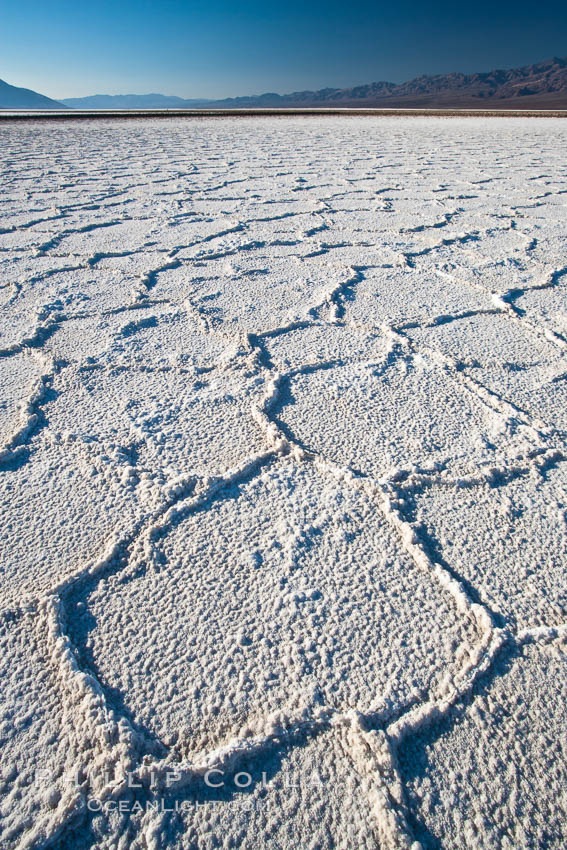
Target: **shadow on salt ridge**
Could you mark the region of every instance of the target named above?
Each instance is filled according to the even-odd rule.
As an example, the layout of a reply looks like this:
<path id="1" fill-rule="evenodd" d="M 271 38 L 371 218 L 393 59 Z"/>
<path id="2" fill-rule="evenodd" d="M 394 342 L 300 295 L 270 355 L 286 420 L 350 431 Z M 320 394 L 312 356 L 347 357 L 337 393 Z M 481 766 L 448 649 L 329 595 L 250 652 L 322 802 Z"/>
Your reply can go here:
<path id="1" fill-rule="evenodd" d="M 16 317 L 19 311 L 25 310 L 33 315 L 38 303 L 52 306 L 51 311 L 65 315 L 81 313 L 101 312 L 120 308 L 132 302 L 140 287 L 140 278 L 134 274 L 124 274 L 100 268 L 96 265 L 92 267 L 75 268 L 71 271 L 57 271 L 44 280 L 25 285 L 13 306 L 12 311 Z M 69 265 L 79 263 L 79 258 L 66 258 Z"/>
<path id="2" fill-rule="evenodd" d="M 45 370 L 40 363 L 28 354 L 18 354 L 11 357 L 0 358 L 0 385 L 2 389 L 2 396 L 0 402 L 0 453 L 13 434 L 21 428 L 28 419 L 29 415 L 26 410 L 26 403 L 33 392 L 39 378 Z M 0 346 L 3 338 L 0 335 Z"/>
<path id="3" fill-rule="evenodd" d="M 557 276 L 555 286 L 549 289 L 524 292 L 513 304 L 529 319 L 567 340 L 567 267 L 562 274 Z"/>
<path id="4" fill-rule="evenodd" d="M 152 242 L 152 233 L 155 229 L 155 222 L 150 218 L 140 220 L 118 219 L 92 224 L 90 214 L 87 223 L 80 225 L 74 230 L 72 226 L 68 228 L 64 226 L 50 233 L 37 234 L 35 238 L 44 252 L 71 257 L 82 257 L 86 258 L 98 252 L 121 251 L 134 251 L 147 245 L 151 248 Z"/>
<path id="5" fill-rule="evenodd" d="M 56 301 L 50 302 L 46 299 L 40 304 L 37 296 L 28 298 L 20 293 L 14 302 L 3 308 L 0 314 L 0 358 L 4 359 L 26 348 L 38 348 L 57 331 L 56 319 L 60 311 L 60 306 Z"/>
<path id="6" fill-rule="evenodd" d="M 141 304 L 139 308 L 108 315 L 97 315 L 72 319 L 61 324 L 56 335 L 49 343 L 48 348 L 55 357 L 69 362 L 95 365 L 145 367 L 149 369 L 167 366 L 171 368 L 206 369 L 225 353 L 228 343 L 227 338 L 210 333 L 205 334 L 199 326 L 198 318 L 187 313 L 184 307 L 156 304 L 145 306 Z"/>
<path id="7" fill-rule="evenodd" d="M 565 565 L 567 557 L 567 538 L 565 526 L 564 509 L 567 475 L 564 465 L 560 464 L 541 475 L 537 472 L 523 474 L 494 486 L 484 484 L 472 487 L 438 486 L 434 484 L 411 493 L 406 507 L 412 510 L 412 520 L 423 525 L 437 542 L 441 556 L 447 560 L 465 581 L 475 588 L 481 602 L 499 615 L 505 624 L 517 628 L 561 624 L 567 615 L 567 590 L 565 586 Z"/>
<path id="8" fill-rule="evenodd" d="M 356 286 L 354 297 L 346 306 L 346 315 L 349 320 L 363 324 L 374 324 L 380 327 L 383 323 L 396 324 L 407 321 L 426 321 L 442 314 L 460 313 L 469 310 L 490 309 L 494 307 L 489 295 L 463 285 L 457 287 L 453 281 L 447 281 L 437 274 L 435 269 L 422 270 L 385 267 L 365 270 L 363 281 Z"/>
<path id="9" fill-rule="evenodd" d="M 557 642 L 546 646 L 534 645 L 503 655 L 490 673 L 476 683 L 472 696 L 454 709 L 446 719 L 407 740 L 399 754 L 401 773 L 408 793 L 410 809 L 414 814 L 414 834 L 427 850 L 444 846 L 465 850 L 473 846 L 483 850 L 501 847 L 507 850 L 527 850 L 538 847 L 560 850 L 567 840 L 567 771 L 565 767 L 565 744 L 567 729 L 564 708 L 567 692 L 565 684 L 567 668 L 565 645 Z"/>
<path id="10" fill-rule="evenodd" d="M 243 255 L 222 257 L 213 264 L 202 259 L 202 270 L 194 267 L 193 273 L 198 270 L 202 278 L 195 287 L 191 297 L 193 302 L 198 305 L 201 299 L 207 298 L 207 309 L 215 308 L 217 317 L 223 321 L 226 328 L 243 332 L 261 333 L 301 319 L 310 318 L 313 309 L 327 302 L 329 292 L 353 275 L 349 267 L 328 262 L 326 257 L 303 258 L 299 257 L 276 258 L 268 251 L 252 251 L 249 258 Z M 167 272 L 162 282 L 167 285 Z"/>
<path id="11" fill-rule="evenodd" d="M 522 289 L 541 284 L 548 278 L 553 268 L 548 261 L 539 262 L 527 253 L 498 260 L 468 251 L 462 251 L 456 254 L 450 247 L 439 251 L 434 259 L 441 275 L 454 286 L 456 290 L 474 288 L 482 294 L 483 289 L 487 297 L 492 293 L 505 293 L 512 289 Z"/>

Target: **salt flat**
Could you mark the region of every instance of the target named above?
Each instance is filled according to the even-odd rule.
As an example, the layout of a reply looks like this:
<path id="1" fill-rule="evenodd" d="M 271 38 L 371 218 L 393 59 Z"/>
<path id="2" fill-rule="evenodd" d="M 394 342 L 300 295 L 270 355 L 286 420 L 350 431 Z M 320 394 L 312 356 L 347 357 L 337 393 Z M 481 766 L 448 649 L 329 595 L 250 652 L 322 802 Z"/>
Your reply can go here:
<path id="1" fill-rule="evenodd" d="M 0 845 L 4 848 L 135 848 L 412 848 L 563 848 L 567 843 L 567 542 L 567 125 L 561 119 L 285 118 L 2 123 L 0 212 L 0 525 L 1 805 Z"/>

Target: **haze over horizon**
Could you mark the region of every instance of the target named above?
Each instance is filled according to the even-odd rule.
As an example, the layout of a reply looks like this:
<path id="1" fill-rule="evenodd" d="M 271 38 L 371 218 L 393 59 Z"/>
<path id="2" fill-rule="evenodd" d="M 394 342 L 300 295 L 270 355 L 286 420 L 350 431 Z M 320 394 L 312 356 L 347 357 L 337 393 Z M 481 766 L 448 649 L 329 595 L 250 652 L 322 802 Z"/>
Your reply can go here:
<path id="1" fill-rule="evenodd" d="M 348 6 L 335 0 L 305 4 L 292 0 L 283 8 L 246 0 L 238 6 L 221 0 L 208 3 L 167 0 L 159 4 L 127 0 L 118 7 L 110 0 L 103 0 L 94 7 L 77 8 L 70 0 L 23 0 L 4 9 L 5 39 L 0 76 L 15 85 L 30 88 L 56 99 L 91 95 L 159 92 L 189 98 L 220 98 L 274 91 L 282 94 L 297 90 L 352 86 L 380 80 L 400 83 L 422 74 L 471 73 L 531 64 L 553 55 L 566 55 L 567 12 L 563 3 L 551 0 L 543 14 L 534 19 L 533 4 L 504 2 L 495 10 L 484 0 L 472 7 L 461 8 L 444 0 L 428 5 L 410 0 L 402 0 L 396 7 L 357 0 Z"/>

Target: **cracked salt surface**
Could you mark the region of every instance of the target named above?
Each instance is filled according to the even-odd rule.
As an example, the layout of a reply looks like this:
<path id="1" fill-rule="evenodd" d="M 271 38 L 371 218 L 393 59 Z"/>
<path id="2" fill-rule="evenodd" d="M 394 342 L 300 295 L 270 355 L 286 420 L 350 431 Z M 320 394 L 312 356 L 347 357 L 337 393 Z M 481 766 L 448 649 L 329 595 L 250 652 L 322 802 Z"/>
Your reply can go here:
<path id="1" fill-rule="evenodd" d="M 212 848 L 217 847 L 562 848 L 567 841 L 564 701 L 567 569 L 565 439 L 567 369 L 565 124 L 554 119 L 217 119 L 1 126 L 4 186 L 0 196 L 0 572 L 1 712 L 0 845 L 15 848 Z"/>

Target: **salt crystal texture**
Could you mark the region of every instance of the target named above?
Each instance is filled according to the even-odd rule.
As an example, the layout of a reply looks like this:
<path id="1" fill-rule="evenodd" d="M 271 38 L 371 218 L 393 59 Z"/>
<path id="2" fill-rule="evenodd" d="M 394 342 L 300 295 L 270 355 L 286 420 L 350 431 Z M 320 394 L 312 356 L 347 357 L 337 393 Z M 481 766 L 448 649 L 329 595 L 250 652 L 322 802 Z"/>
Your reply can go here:
<path id="1" fill-rule="evenodd" d="M 2 764 L 0 845 L 7 850 L 54 848 L 349 848 L 562 848 L 567 844 L 566 663 L 567 206 L 566 125 L 559 119 L 265 117 L 1 124 L 2 174 L 0 243 L 0 623 Z"/>

